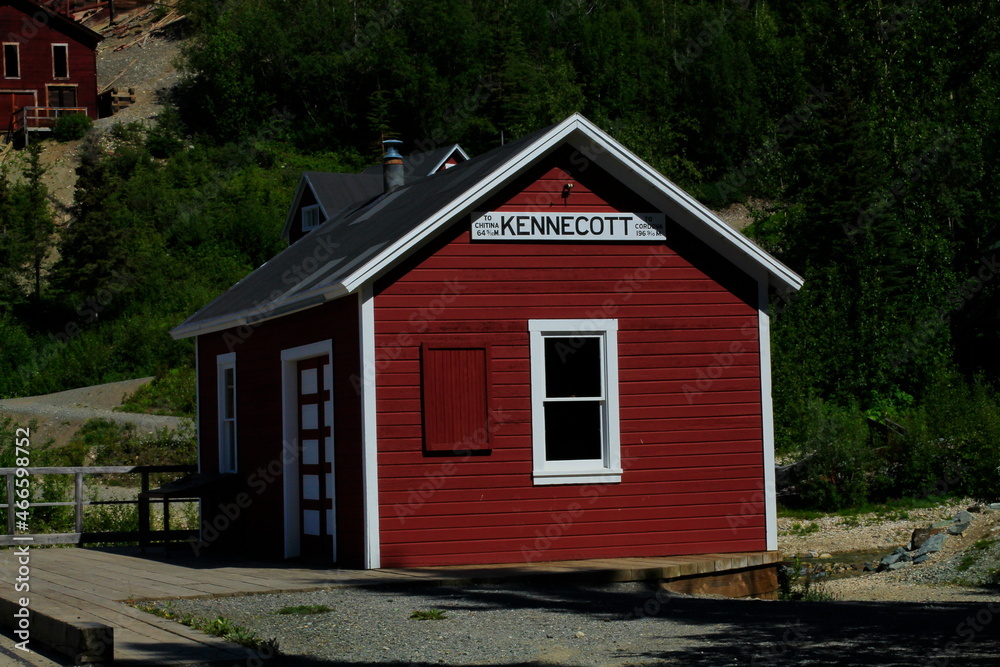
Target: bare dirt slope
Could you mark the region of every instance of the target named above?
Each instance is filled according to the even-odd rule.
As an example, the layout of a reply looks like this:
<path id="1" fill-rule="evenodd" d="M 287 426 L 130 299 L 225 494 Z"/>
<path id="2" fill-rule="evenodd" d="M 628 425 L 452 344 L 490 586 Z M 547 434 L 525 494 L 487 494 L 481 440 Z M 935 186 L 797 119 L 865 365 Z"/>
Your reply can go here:
<path id="1" fill-rule="evenodd" d="M 0 400 L 0 416 L 9 416 L 21 426 L 36 419 L 37 425 L 33 435 L 34 441 L 40 444 L 51 438 L 56 446 L 62 446 L 69 442 L 75 432 L 89 419 L 98 418 L 108 419 L 120 423 L 130 423 L 141 433 L 152 433 L 164 428 L 176 430 L 192 420 L 186 418 L 117 412 L 112 409 L 120 406 L 124 397 L 134 392 L 141 386 L 151 381 L 151 377 L 76 389 L 40 396 Z"/>

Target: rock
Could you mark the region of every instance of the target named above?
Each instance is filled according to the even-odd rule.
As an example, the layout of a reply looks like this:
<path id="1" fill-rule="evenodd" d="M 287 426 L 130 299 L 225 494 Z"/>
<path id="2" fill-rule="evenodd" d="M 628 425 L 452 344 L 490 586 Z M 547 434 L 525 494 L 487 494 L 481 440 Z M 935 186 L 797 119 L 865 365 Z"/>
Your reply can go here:
<path id="1" fill-rule="evenodd" d="M 582 638 L 586 637 L 585 633 L 581 631 L 577 631 L 574 636 L 577 638 Z"/>
<path id="2" fill-rule="evenodd" d="M 907 549 L 901 546 L 896 548 L 896 550 L 892 553 L 898 554 L 901 556 L 907 554 Z"/>
<path id="3" fill-rule="evenodd" d="M 863 571 L 866 572 L 871 572 L 876 571 L 876 569 L 874 565 L 870 562 L 865 562 L 863 567 Z"/>
<path id="4" fill-rule="evenodd" d="M 818 552 L 811 550 L 807 552 L 807 557 L 811 558 L 815 558 L 819 557 L 819 556 Z"/>
<path id="5" fill-rule="evenodd" d="M 895 553 L 884 556 L 881 560 L 880 564 L 885 566 L 889 566 L 897 562 L 900 558 L 900 554 Z"/>
<path id="6" fill-rule="evenodd" d="M 818 556 L 818 558 L 823 559 L 828 559 L 833 557 L 830 553 L 823 553 Z"/>
<path id="7" fill-rule="evenodd" d="M 947 528 L 947 533 L 950 535 L 961 535 L 970 525 L 967 521 L 962 523 L 956 523 L 952 525 Z"/>
<path id="8" fill-rule="evenodd" d="M 940 529 L 930 528 L 918 528 L 913 531 L 909 545 L 910 550 L 920 549 L 923 545 L 932 535 L 940 533 Z"/>
<path id="9" fill-rule="evenodd" d="M 946 519 L 948 520 L 943 520 L 932 523 L 931 526 L 932 529 L 937 529 L 944 528 L 954 523 L 956 521 L 953 519 Z"/>
<path id="10" fill-rule="evenodd" d="M 897 570 L 906 567 L 912 566 L 914 563 L 907 561 L 899 561 L 901 562 L 896 562 L 889 565 L 888 568 L 890 570 Z"/>
<path id="11" fill-rule="evenodd" d="M 915 565 L 922 563 L 929 559 L 929 554 L 925 553 L 921 555 L 914 558 L 912 562 Z"/>
<path id="12" fill-rule="evenodd" d="M 923 544 L 923 545 L 912 554 L 914 561 L 919 556 L 939 551 L 943 546 L 946 539 L 946 535 L 939 532 L 929 537 Z"/>
<path id="13" fill-rule="evenodd" d="M 973 514 L 966 510 L 962 510 L 955 515 L 954 520 L 957 523 L 971 523 L 975 518 Z"/>
<path id="14" fill-rule="evenodd" d="M 908 562 L 912 560 L 910 553 L 904 550 L 903 552 L 898 554 L 899 558 L 897 562 Z"/>
<path id="15" fill-rule="evenodd" d="M 988 505 L 989 509 L 994 510 L 1000 510 L 1000 503 L 992 503 Z"/>

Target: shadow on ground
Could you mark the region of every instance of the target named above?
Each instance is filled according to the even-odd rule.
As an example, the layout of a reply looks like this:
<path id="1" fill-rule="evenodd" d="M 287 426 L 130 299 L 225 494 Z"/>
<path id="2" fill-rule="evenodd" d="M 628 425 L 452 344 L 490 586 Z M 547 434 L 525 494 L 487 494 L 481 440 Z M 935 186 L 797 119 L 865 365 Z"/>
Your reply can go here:
<path id="1" fill-rule="evenodd" d="M 947 665 L 982 666 L 1000 665 L 1000 590 L 984 590 L 981 602 L 949 603 L 856 602 L 773 602 L 658 595 L 653 587 L 644 592 L 604 587 L 519 585 L 461 587 L 378 587 L 402 596 L 413 593 L 447 600 L 449 609 L 481 610 L 490 608 L 531 609 L 586 616 L 592 619 L 633 625 L 651 639 L 646 644 L 657 648 L 641 652 L 617 653 L 612 660 L 619 664 L 669 664 L 702 666 L 735 665 L 858 665 L 943 667 Z M 346 667 L 374 663 L 352 662 L 324 662 L 305 659 L 282 658 L 270 664 L 303 667 L 337 664 Z M 662 636 L 657 637 L 656 626 L 663 625 Z M 398 665 L 410 663 L 377 663 L 385 665 Z"/>

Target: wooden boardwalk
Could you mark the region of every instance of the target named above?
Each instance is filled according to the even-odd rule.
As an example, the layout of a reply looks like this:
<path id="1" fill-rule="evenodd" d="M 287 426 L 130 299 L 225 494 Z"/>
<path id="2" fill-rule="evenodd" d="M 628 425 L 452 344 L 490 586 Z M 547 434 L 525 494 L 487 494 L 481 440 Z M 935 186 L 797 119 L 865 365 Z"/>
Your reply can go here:
<path id="1" fill-rule="evenodd" d="M 719 573 L 776 562 L 780 556 L 775 552 L 656 558 L 617 559 L 401 570 L 344 570 L 266 562 L 237 562 L 194 557 L 190 553 L 139 555 L 137 549 L 38 548 L 30 550 L 30 608 L 71 620 L 98 622 L 114 627 L 115 664 L 124 666 L 177 665 L 246 662 L 248 650 L 126 606 L 125 600 L 172 599 L 317 590 L 346 586 L 390 584 L 439 584 L 489 580 L 513 580 L 541 576 L 566 575 L 595 580 L 620 581 L 668 578 L 705 573 Z M 15 599 L 25 594 L 13 591 L 17 565 L 13 549 L 0 553 L 4 585 L 0 587 L 0 598 Z"/>

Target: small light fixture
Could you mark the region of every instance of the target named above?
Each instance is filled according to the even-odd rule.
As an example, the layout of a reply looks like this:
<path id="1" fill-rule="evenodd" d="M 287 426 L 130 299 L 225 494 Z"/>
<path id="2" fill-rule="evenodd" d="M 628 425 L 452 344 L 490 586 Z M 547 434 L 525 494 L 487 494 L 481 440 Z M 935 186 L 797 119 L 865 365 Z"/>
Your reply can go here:
<path id="1" fill-rule="evenodd" d="M 568 198 L 574 186 L 573 183 L 566 183 L 563 187 L 562 191 L 562 195 L 563 199 Z"/>

